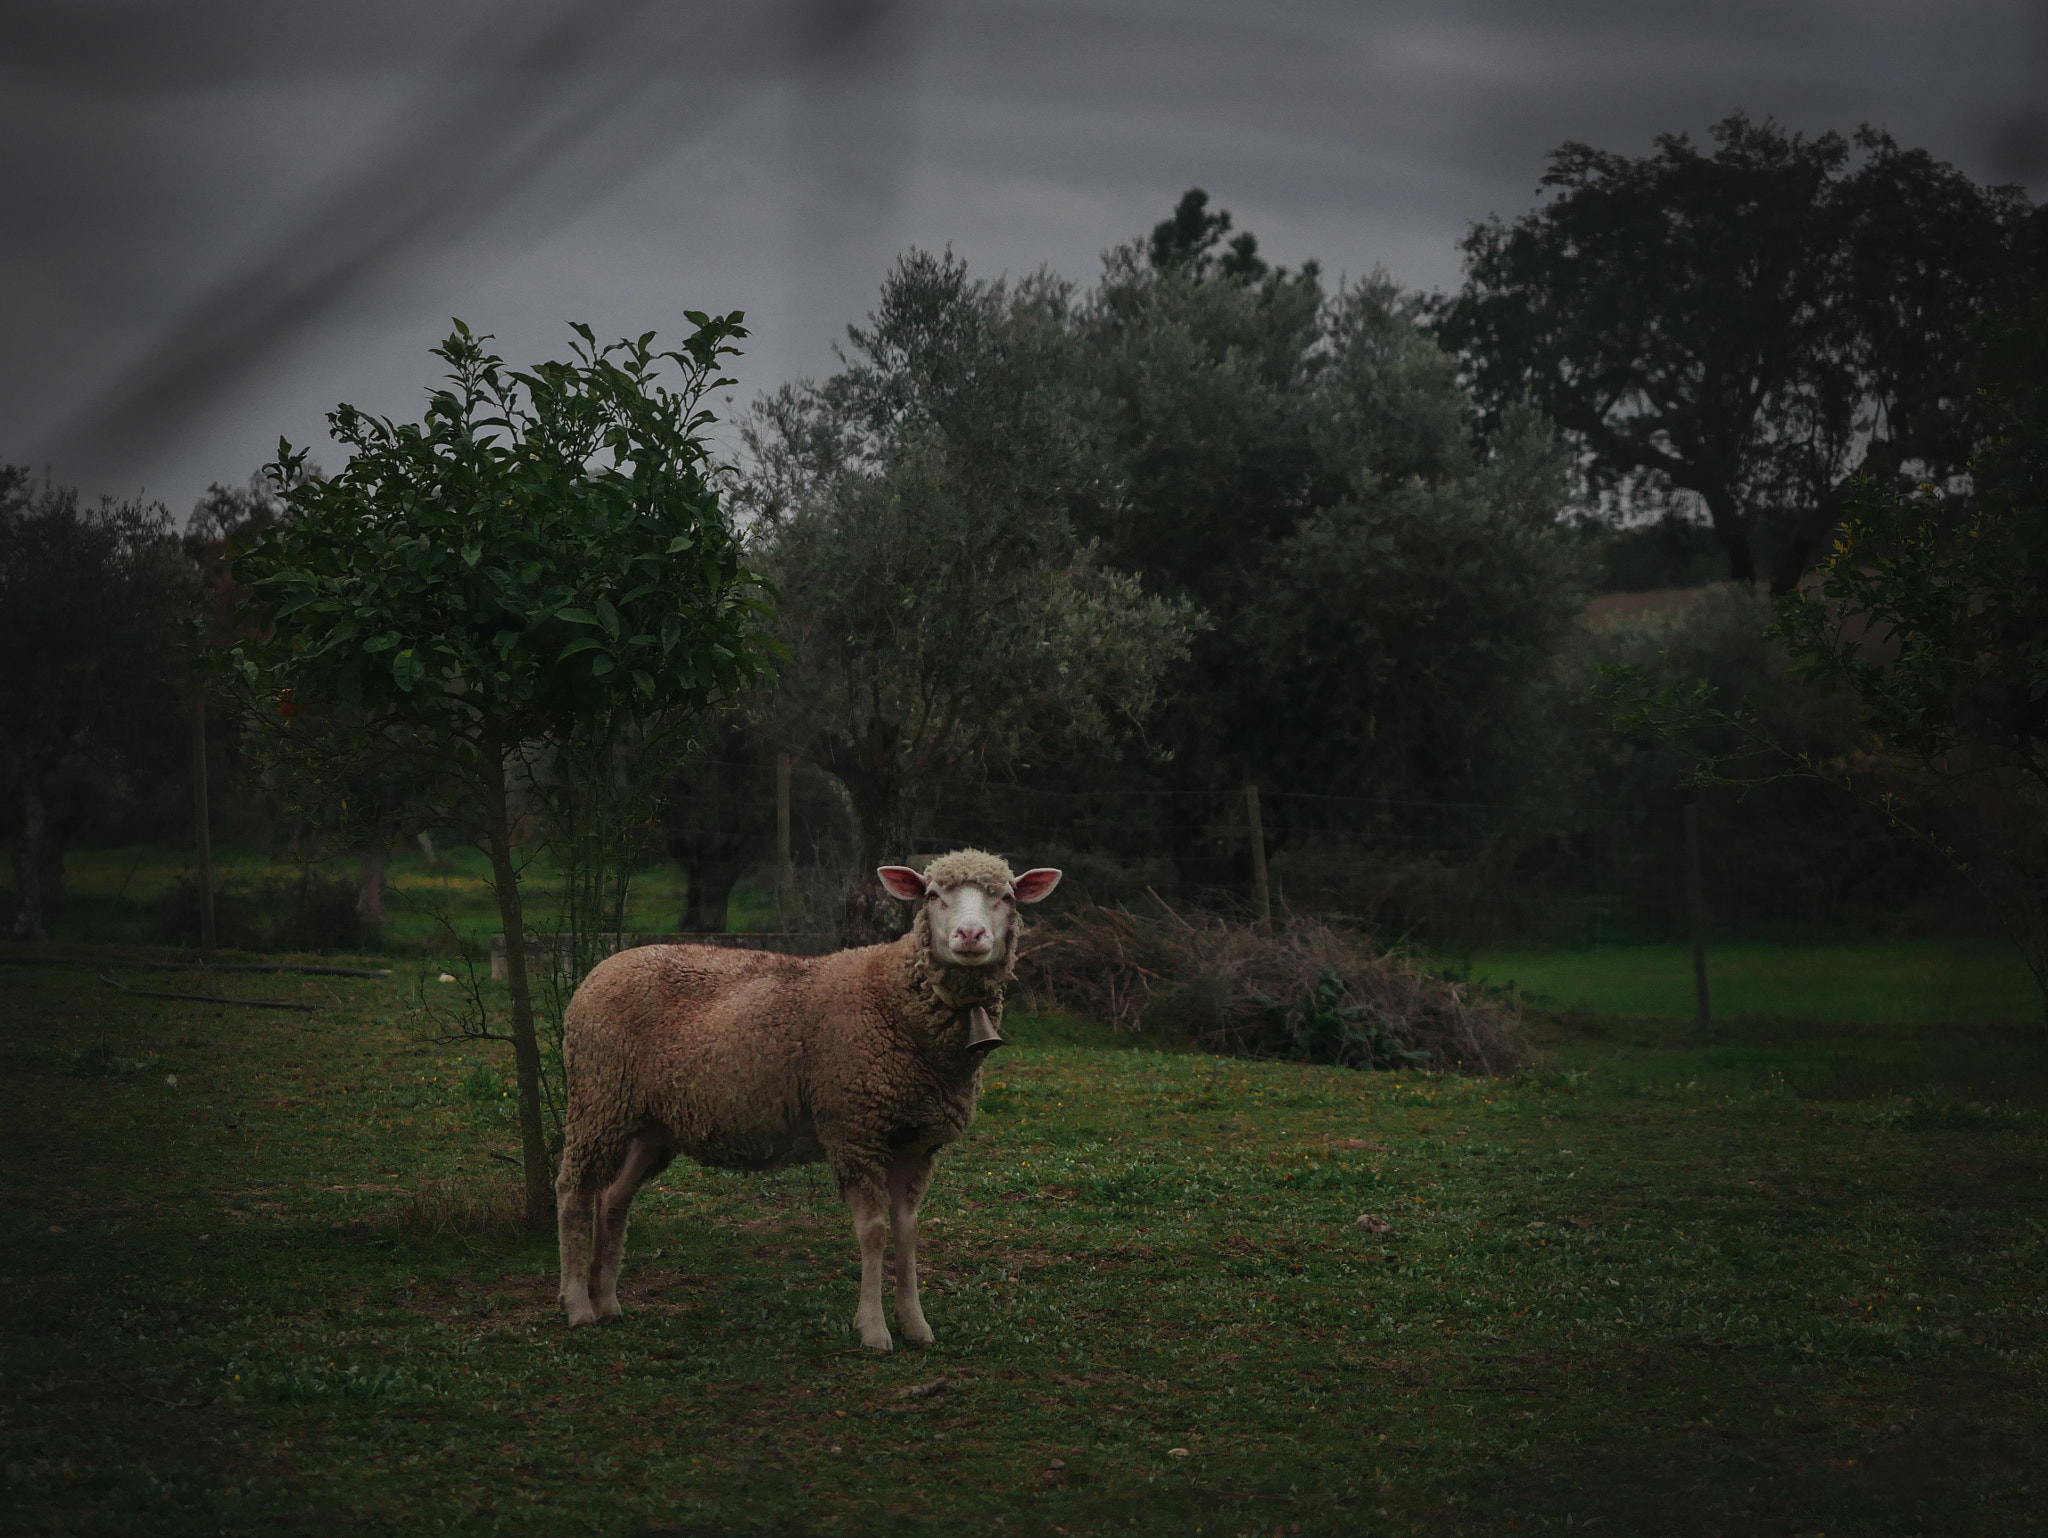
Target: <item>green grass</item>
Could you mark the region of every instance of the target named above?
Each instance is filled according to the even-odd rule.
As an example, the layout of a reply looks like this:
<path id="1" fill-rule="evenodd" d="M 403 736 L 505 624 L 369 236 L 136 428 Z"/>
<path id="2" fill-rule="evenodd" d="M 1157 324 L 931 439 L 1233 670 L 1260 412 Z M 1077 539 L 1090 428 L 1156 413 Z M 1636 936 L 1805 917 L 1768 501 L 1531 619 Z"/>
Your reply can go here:
<path id="1" fill-rule="evenodd" d="M 2014 948 L 1999 939 L 1942 937 L 1837 942 L 1806 946 L 1745 939 L 1714 943 L 1707 952 L 1710 996 L 1716 1018 L 1931 1027 L 2041 1020 L 2041 995 Z M 1441 959 L 1469 966 L 1472 979 L 1517 991 L 1530 1002 L 1547 1009 L 1623 1016 L 1693 1018 L 1695 1003 L 1691 949 L 1684 943 L 1642 943 L 1549 949 L 1497 948 L 1447 954 Z"/>
<path id="2" fill-rule="evenodd" d="M 1918 1075 L 1915 1097 L 1802 1093 L 1763 1025 L 1703 1053 L 1637 1020 L 1580 1019 L 1541 1068 L 1504 1081 L 1373 1075 L 1125 1048 L 1081 1021 L 1015 1021 L 972 1136 L 943 1159 L 926 1217 L 931 1350 L 867 1354 L 849 1331 L 858 1273 L 848 1219 L 818 1171 L 747 1177 L 676 1168 L 637 1207 L 618 1326 L 567 1333 L 555 1305 L 552 1244 L 506 1228 L 504 1061 L 422 1039 L 404 979 L 215 977 L 204 988 L 349 1005 L 314 1017 L 137 999 L 103 989 L 90 968 L 9 967 L 1 1072 L 0 1532 L 101 1534 L 1188 1533 L 2035 1533 L 2048 1450 L 2042 1267 L 2048 1227 L 2048 1141 L 2028 1104 L 2048 1076 L 2033 1042 L 1987 1028 L 1800 1030 L 1799 1042 L 1855 1058 L 1875 1044 Z M 1960 1103 L 1942 1083 L 1965 1037 L 2010 1092 Z"/>

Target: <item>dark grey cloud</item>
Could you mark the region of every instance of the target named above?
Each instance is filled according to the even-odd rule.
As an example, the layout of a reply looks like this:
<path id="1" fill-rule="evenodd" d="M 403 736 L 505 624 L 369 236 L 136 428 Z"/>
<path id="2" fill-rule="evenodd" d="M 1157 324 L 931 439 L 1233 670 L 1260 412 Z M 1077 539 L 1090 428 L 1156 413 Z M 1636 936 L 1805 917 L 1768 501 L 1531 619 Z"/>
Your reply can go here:
<path id="1" fill-rule="evenodd" d="M 890 12 L 885 0 L 814 0 L 747 7 L 654 0 L 564 0 L 499 7 L 445 47 L 444 64 L 424 105 L 398 118 L 293 221 L 234 261 L 60 441 L 59 454 L 89 456 L 103 443 L 148 455 L 189 425 L 226 386 L 260 369 L 312 324 L 425 250 L 487 227 L 559 224 L 780 76 L 831 77 L 836 59 L 876 53 L 870 36 Z M 267 56 L 287 79 L 312 72 L 306 51 L 319 43 L 301 24 L 234 38 L 218 57 L 195 45 L 184 27 L 206 34 L 269 25 L 238 0 L 216 6 L 180 6 L 177 28 L 166 28 L 163 5 L 96 5 L 98 29 L 58 28 L 45 19 L 31 27 L 21 57 L 49 62 L 51 75 L 82 96 L 124 95 L 92 70 L 93 37 L 120 37 L 123 22 L 137 20 L 139 36 L 110 59 L 109 78 L 147 94 L 164 92 L 186 72 L 199 83 L 267 81 Z M 376 63 L 376 54 L 358 45 L 343 63 L 358 68 Z M 145 55 L 166 48 L 174 58 L 168 74 Z M 396 24 L 395 16 L 374 14 L 360 20 Z"/>
<path id="2" fill-rule="evenodd" d="M 828 367 L 830 340 L 863 311 L 892 254 L 910 244 L 952 245 L 983 271 L 1051 266 L 1085 282 L 1102 248 L 1141 234 L 1188 184 L 1208 187 L 1277 258 L 1436 286 L 1456 281 L 1455 239 L 1473 219 L 1526 208 L 1546 151 L 1568 137 L 1638 151 L 1662 130 L 1695 132 L 1737 107 L 1811 131 L 1875 121 L 1982 176 L 2035 174 L 2048 160 L 2043 27 L 2021 0 L 1717 3 L 1665 8 L 1581 0 L 1296 0 L 1256 7 L 1196 0 L 769 0 L 742 6 L 690 0 L 337 0 L 317 9 L 241 0 L 0 1 L 0 458 L 38 461 L 93 490 L 146 488 L 183 507 L 210 478 L 239 479 L 283 434 L 318 442 L 321 413 L 339 400 L 410 414 L 431 371 L 425 349 L 459 313 L 522 361 L 560 350 L 564 319 L 587 319 L 602 331 L 677 330 L 683 307 L 750 311 L 749 387 Z"/>

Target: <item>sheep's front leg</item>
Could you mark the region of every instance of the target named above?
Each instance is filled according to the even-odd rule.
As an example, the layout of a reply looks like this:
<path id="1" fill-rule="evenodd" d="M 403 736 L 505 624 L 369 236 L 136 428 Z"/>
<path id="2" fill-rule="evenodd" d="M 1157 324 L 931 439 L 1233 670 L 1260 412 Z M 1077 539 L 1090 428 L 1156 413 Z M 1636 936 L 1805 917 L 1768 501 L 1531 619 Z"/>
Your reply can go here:
<path id="1" fill-rule="evenodd" d="M 917 1264 L 917 1210 L 932 1175 L 932 1159 L 928 1153 L 895 1161 L 887 1172 L 896 1266 L 895 1305 L 897 1322 L 910 1344 L 932 1345 L 934 1337 L 921 1309 Z"/>
<path id="2" fill-rule="evenodd" d="M 643 1137 L 634 1139 L 616 1175 L 597 1202 L 595 1254 L 591 1277 L 594 1317 L 599 1320 L 619 1317 L 622 1311 L 617 1296 L 617 1280 L 621 1265 L 631 1203 L 641 1186 L 669 1163 L 672 1156 L 664 1146 Z"/>
<path id="3" fill-rule="evenodd" d="M 865 1346 L 884 1351 L 892 1349 L 892 1340 L 884 1318 L 881 1291 L 884 1254 L 888 1231 L 887 1196 L 873 1184 L 854 1184 L 846 1191 L 861 1252 L 862 1268 L 860 1298 L 854 1323 Z"/>

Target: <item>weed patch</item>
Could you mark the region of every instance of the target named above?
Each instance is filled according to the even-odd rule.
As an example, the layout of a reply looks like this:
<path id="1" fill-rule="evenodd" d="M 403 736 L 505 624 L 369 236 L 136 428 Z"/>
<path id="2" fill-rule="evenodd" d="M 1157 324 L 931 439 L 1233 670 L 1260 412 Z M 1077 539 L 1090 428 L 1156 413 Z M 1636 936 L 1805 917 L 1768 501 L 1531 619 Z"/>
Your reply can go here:
<path id="1" fill-rule="evenodd" d="M 371 1227 L 428 1242 L 448 1238 L 502 1238 L 524 1233 L 524 1208 L 522 1188 L 514 1184 L 471 1180 L 431 1180 L 407 1192 L 397 1201 L 382 1208 Z"/>

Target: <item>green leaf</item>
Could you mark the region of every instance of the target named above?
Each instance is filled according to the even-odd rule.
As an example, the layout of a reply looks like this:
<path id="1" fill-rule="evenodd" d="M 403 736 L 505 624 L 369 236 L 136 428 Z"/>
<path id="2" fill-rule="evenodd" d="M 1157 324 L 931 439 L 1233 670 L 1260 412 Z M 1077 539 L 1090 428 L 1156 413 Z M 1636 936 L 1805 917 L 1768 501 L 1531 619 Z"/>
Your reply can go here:
<path id="1" fill-rule="evenodd" d="M 594 677 L 603 677 L 613 671 L 615 665 L 611 655 L 600 652 L 591 662 L 591 671 Z"/>
<path id="2" fill-rule="evenodd" d="M 574 607 L 566 607 L 556 611 L 556 617 L 566 623 L 596 625 L 601 623 L 598 617 L 583 609 Z"/>
<path id="3" fill-rule="evenodd" d="M 598 638 L 585 636 L 570 641 L 557 656 L 558 662 L 581 652 L 601 647 L 602 643 Z"/>
<path id="4" fill-rule="evenodd" d="M 644 696 L 650 700 L 654 698 L 656 693 L 655 682 L 651 675 L 643 670 L 635 669 L 632 673 L 632 677 Z"/>

